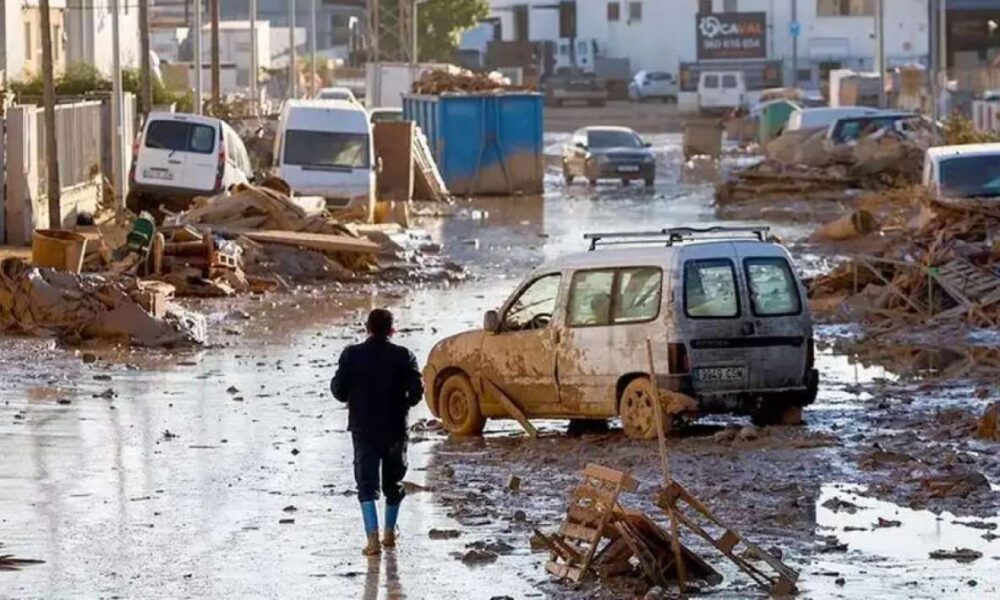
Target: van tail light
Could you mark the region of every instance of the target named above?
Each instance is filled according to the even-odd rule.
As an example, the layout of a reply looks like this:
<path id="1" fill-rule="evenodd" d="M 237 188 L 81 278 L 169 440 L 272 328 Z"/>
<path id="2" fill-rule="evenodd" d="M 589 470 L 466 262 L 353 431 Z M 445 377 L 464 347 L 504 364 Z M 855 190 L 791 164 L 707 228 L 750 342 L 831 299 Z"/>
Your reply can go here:
<path id="1" fill-rule="evenodd" d="M 815 362 L 815 348 L 814 339 L 811 337 L 809 337 L 807 342 L 806 363 L 806 370 L 808 371 L 814 368 Z"/>
<path id="2" fill-rule="evenodd" d="M 668 343 L 668 365 L 670 374 L 683 374 L 690 373 L 690 363 L 686 347 L 683 343 Z"/>

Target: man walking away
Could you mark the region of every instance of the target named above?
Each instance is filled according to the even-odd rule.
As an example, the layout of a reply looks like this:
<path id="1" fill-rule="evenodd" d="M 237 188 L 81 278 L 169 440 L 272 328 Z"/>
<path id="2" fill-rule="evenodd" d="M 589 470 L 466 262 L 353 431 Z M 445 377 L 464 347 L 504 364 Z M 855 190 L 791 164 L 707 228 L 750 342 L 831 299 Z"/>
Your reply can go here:
<path id="1" fill-rule="evenodd" d="M 347 403 L 349 412 L 348 427 L 352 434 L 354 450 L 354 472 L 367 540 L 363 553 L 368 556 L 380 554 L 382 544 L 388 548 L 395 547 L 396 538 L 395 530 L 400 504 L 405 494 L 402 481 L 407 469 L 406 451 L 408 410 L 419 402 L 423 394 L 422 380 L 414 355 L 407 349 L 388 341 L 393 332 L 393 314 L 385 309 L 375 309 L 369 314 L 366 325 L 368 337 L 365 342 L 347 347 L 341 354 L 336 372 L 331 384 L 331 391 L 337 400 Z M 380 486 L 380 466 L 381 470 L 381 489 L 385 496 L 385 537 L 380 545 L 376 503 Z"/>

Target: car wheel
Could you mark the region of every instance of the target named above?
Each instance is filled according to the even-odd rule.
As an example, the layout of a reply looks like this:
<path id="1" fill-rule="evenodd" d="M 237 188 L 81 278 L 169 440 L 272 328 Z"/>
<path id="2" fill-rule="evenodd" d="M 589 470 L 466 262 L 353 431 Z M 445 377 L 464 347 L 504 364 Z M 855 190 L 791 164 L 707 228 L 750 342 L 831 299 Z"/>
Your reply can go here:
<path id="1" fill-rule="evenodd" d="M 758 426 L 781 425 L 801 425 L 804 423 L 802 415 L 802 407 L 781 402 L 765 403 L 751 414 L 751 420 L 754 425 Z"/>
<path id="2" fill-rule="evenodd" d="M 654 404 L 656 397 L 654 389 L 649 379 L 645 377 L 640 377 L 631 381 L 625 389 L 620 400 L 619 413 L 625 433 L 628 438 L 642 440 L 651 439 L 657 436 L 656 417 L 657 411 Z M 665 434 L 669 432 L 672 419 L 664 413 L 663 417 Z"/>
<path id="3" fill-rule="evenodd" d="M 443 384 L 439 393 L 439 412 L 445 429 L 456 436 L 473 436 L 481 434 L 485 425 L 485 419 L 482 415 L 478 396 L 475 392 L 468 378 L 462 373 L 449 376 Z"/>

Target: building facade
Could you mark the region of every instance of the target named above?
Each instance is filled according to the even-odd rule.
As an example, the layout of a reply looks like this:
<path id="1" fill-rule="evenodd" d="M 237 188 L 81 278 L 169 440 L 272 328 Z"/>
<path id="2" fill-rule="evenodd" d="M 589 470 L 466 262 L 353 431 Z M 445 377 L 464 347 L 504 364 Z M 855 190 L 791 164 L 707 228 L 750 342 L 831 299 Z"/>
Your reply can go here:
<path id="1" fill-rule="evenodd" d="M 762 56 L 757 59 L 782 61 L 784 81 L 799 79 L 818 80 L 822 74 L 832 68 L 872 69 L 875 52 L 875 0 L 575 0 L 576 40 L 595 43 L 601 56 L 630 59 L 632 70 L 661 70 L 677 73 L 682 63 L 699 62 L 698 14 L 759 13 L 764 24 Z M 886 0 L 885 5 L 885 48 L 888 65 L 926 63 L 929 49 L 929 0 Z M 560 3 L 552 0 L 490 0 L 492 16 L 500 19 L 503 40 L 559 41 L 560 37 Z"/>
<path id="2" fill-rule="evenodd" d="M 0 0 L 0 69 L 4 77 L 0 82 L 4 81 L 29 79 L 41 71 L 42 52 L 41 33 L 41 18 L 38 0 Z M 65 25 L 66 0 L 51 0 L 50 5 L 50 25 L 52 33 L 54 69 L 57 74 L 64 70 L 67 60 L 66 50 L 68 37 Z"/>
<path id="3" fill-rule="evenodd" d="M 67 4 L 66 15 L 66 57 L 68 64 L 80 62 L 92 64 L 106 76 L 110 77 L 113 67 L 112 13 L 110 0 L 73 0 Z M 122 68 L 138 67 L 140 54 L 138 8 L 134 0 L 119 0 L 119 34 L 120 64 Z"/>

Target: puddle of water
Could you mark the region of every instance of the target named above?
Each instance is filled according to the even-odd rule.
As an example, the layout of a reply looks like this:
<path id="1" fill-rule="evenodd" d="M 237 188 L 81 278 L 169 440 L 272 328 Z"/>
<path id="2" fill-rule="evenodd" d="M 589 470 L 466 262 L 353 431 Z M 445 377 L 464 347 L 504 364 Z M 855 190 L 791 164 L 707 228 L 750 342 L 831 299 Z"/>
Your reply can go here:
<path id="1" fill-rule="evenodd" d="M 978 598 L 997 597 L 996 575 L 1000 566 L 1000 540 L 989 541 L 982 536 L 990 531 L 1000 535 L 1000 517 L 979 520 L 957 517 L 949 513 L 936 514 L 923 510 L 915 510 L 862 495 L 864 487 L 850 484 L 829 483 L 822 486 L 816 505 L 817 536 L 833 535 L 848 546 L 846 553 L 817 554 L 818 562 L 812 562 L 804 570 L 801 587 L 813 598 L 860 598 L 887 597 L 932 598 Z M 969 563 L 929 559 L 929 553 L 939 550 L 953 550 L 957 548 L 968 548 L 982 553 L 982 557 Z M 841 508 L 836 511 L 822 505 L 835 497 L 858 507 L 849 511 Z M 879 518 L 900 523 L 893 527 L 874 527 Z M 833 583 L 833 571 L 847 581 L 842 587 Z"/>

